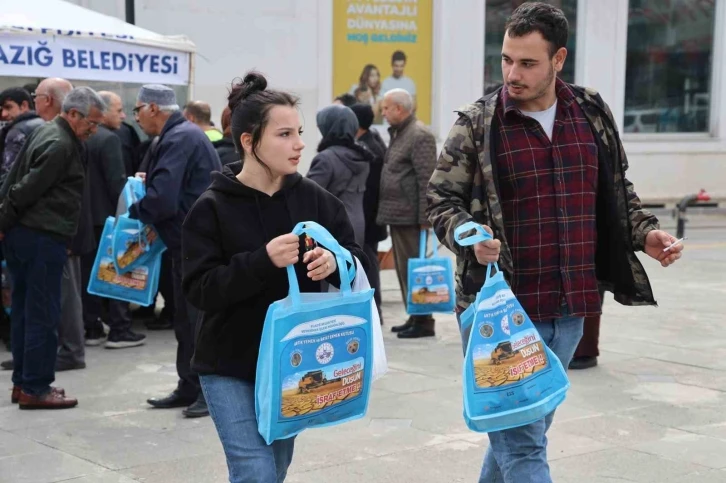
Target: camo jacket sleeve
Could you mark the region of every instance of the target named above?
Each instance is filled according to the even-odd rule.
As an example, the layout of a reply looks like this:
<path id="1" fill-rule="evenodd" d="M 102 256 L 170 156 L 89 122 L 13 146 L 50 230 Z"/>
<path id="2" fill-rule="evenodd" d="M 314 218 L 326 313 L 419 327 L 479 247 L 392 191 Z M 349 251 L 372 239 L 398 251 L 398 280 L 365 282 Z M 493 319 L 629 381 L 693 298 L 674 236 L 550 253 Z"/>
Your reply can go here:
<path id="1" fill-rule="evenodd" d="M 455 242 L 454 235 L 455 229 L 464 223 L 474 220 L 470 212 L 472 187 L 478 162 L 477 152 L 474 144 L 468 119 L 461 114 L 451 130 L 446 140 L 437 162 L 436 167 L 429 182 L 427 194 L 428 206 L 427 212 L 429 220 L 439 240 L 457 256 L 471 260 L 475 260 L 473 253 L 468 247 L 462 247 Z"/>
<path id="2" fill-rule="evenodd" d="M 613 115 L 608 105 L 600 98 L 600 100 L 605 109 L 610 121 L 616 130 L 614 136 L 622 165 L 622 175 L 627 198 L 627 209 L 631 230 L 632 241 L 634 250 L 643 252 L 645 244 L 645 239 L 648 233 L 653 230 L 659 229 L 659 222 L 656 216 L 647 210 L 643 209 L 641 201 L 636 192 L 633 183 L 629 181 L 625 175 L 629 166 L 627 156 L 620 138 L 617 131 L 617 126 Z M 616 172 L 616 181 L 620 178 L 621 174 Z"/>

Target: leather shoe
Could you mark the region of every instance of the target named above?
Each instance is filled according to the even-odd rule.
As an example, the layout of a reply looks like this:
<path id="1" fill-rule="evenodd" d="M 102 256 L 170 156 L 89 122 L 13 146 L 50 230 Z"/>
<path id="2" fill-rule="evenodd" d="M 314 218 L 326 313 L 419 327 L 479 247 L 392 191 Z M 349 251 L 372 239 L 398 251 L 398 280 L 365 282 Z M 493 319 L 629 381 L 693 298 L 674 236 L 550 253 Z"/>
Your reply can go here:
<path id="1" fill-rule="evenodd" d="M 151 398 L 147 400 L 147 403 L 156 408 L 162 409 L 166 409 L 191 406 L 196 400 L 195 398 L 186 398 L 181 396 L 176 390 L 167 396 L 162 398 Z"/>
<path id="2" fill-rule="evenodd" d="M 11 397 L 11 403 L 16 404 L 19 402 L 21 391 L 21 386 L 13 386 Z M 54 391 L 60 395 L 65 396 L 65 391 L 63 388 L 55 387 L 51 387 L 51 391 Z"/>
<path id="3" fill-rule="evenodd" d="M 169 330 L 173 328 L 173 324 L 171 320 L 167 318 L 159 317 L 161 318 L 157 318 L 149 319 L 144 322 L 146 329 L 152 331 L 165 330 Z"/>
<path id="4" fill-rule="evenodd" d="M 596 367 L 598 363 L 597 361 L 597 357 L 593 357 L 587 356 L 589 357 L 581 357 L 573 358 L 570 363 L 568 368 L 572 370 L 579 370 L 591 368 Z"/>
<path id="5" fill-rule="evenodd" d="M 408 329 L 398 333 L 397 337 L 403 339 L 410 339 L 426 337 L 434 337 L 435 333 L 434 329 L 424 327 L 419 325 L 415 325 L 408 328 Z"/>
<path id="6" fill-rule="evenodd" d="M 12 359 L 8 360 L 7 360 L 0 363 L 0 367 L 4 370 L 13 370 L 14 368 L 14 363 Z"/>
<path id="7" fill-rule="evenodd" d="M 182 411 L 183 415 L 188 418 L 195 418 L 209 416 L 209 412 L 205 397 L 201 394 L 194 403 Z"/>
<path id="8" fill-rule="evenodd" d="M 33 396 L 21 391 L 19 398 L 19 409 L 66 409 L 74 407 L 78 404 L 77 399 L 66 397 L 62 389 L 51 388 L 47 393 L 41 396 Z"/>
<path id="9" fill-rule="evenodd" d="M 410 316 L 404 324 L 399 325 L 391 327 L 391 332 L 396 333 L 402 332 L 412 327 L 413 327 L 413 320 Z"/>

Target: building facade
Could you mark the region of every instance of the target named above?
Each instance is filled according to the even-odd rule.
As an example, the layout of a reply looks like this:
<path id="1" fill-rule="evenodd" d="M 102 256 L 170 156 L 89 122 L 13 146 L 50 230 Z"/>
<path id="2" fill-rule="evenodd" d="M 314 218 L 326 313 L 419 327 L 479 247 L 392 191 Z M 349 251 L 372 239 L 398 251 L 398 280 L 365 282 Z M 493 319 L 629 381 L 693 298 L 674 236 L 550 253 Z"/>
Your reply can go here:
<path id="1" fill-rule="evenodd" d="M 597 89 L 609 104 L 619 125 L 630 163 L 629 176 L 643 199 L 652 202 L 670 202 L 704 188 L 716 198 L 726 199 L 726 97 L 723 93 L 726 74 L 724 51 L 725 0 L 549 0 L 564 10 L 571 25 L 567 64 L 562 76 L 565 80 Z M 302 99 L 301 112 L 304 119 L 307 163 L 313 157 L 319 137 L 315 124 L 315 113 L 340 93 L 333 90 L 333 3 L 348 0 L 265 0 L 135 0 L 136 25 L 165 34 L 185 34 L 197 44 L 193 98 L 207 100 L 217 121 L 224 106 L 228 83 L 253 68 L 266 74 L 274 87 L 296 92 Z M 453 110 L 482 96 L 485 90 L 501 82 L 500 50 L 506 16 L 524 0 L 432 0 L 431 99 L 421 99 L 416 102 L 430 102 L 430 127 L 442 143 L 455 117 Z M 73 0 L 76 4 L 124 19 L 125 0 Z M 416 0 L 360 0 L 357 4 L 417 4 Z"/>

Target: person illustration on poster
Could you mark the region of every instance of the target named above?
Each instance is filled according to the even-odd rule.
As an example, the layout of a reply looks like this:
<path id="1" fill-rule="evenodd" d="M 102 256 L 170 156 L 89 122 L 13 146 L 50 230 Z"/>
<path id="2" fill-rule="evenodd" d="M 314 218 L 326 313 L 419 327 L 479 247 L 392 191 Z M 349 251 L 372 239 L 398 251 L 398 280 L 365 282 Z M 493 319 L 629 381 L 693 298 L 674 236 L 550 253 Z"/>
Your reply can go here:
<path id="1" fill-rule="evenodd" d="M 390 90 L 398 88 L 406 90 L 412 97 L 414 102 L 414 111 L 416 106 L 416 86 L 414 82 L 411 78 L 404 75 L 404 71 L 407 60 L 406 54 L 402 50 L 397 50 L 392 55 L 391 61 L 392 75 L 383 80 L 382 84 L 381 93 L 383 95 Z"/>
<path id="2" fill-rule="evenodd" d="M 352 85 L 349 91 L 350 94 L 354 96 L 358 102 L 370 104 L 374 111 L 374 124 L 382 124 L 381 104 L 384 92 L 380 80 L 380 70 L 373 64 L 366 64 L 359 78 L 359 82 Z"/>

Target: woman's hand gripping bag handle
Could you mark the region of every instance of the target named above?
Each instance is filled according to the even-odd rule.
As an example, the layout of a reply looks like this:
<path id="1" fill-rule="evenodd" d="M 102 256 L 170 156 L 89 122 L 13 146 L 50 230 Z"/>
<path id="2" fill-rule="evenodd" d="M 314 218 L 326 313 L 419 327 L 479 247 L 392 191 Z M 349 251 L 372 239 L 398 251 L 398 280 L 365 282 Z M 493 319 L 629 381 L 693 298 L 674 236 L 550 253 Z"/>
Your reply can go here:
<path id="1" fill-rule="evenodd" d="M 372 378 L 373 347 L 372 342 L 372 290 L 352 291 L 351 283 L 356 274 L 355 262 L 349 251 L 340 245 L 325 228 L 313 222 L 303 222 L 294 227 L 293 233 L 298 235 L 307 234 L 336 256 L 340 278 L 340 292 L 301 293 L 294 266 L 287 267 L 289 296 L 269 306 L 264 324 L 256 373 L 255 396 L 258 431 L 267 443 L 291 437 L 306 429 L 334 425 L 362 417 L 366 414 Z"/>
<path id="2" fill-rule="evenodd" d="M 434 313 L 451 313 L 455 307 L 454 284 L 454 273 L 452 261 L 449 257 L 438 257 L 438 242 L 434 232 L 424 228 L 420 234 L 420 244 L 419 257 L 408 260 L 408 271 L 407 275 L 408 285 L 407 302 L 406 306 L 408 315 L 428 315 Z M 433 248 L 432 256 L 428 259 L 426 253 L 428 233 L 431 233 Z"/>
<path id="3" fill-rule="evenodd" d="M 146 192 L 143 181 L 139 178 L 129 177 L 119 198 L 117 209 L 117 215 L 114 223 L 112 243 L 113 262 L 117 273 L 123 274 L 143 265 L 152 264 L 154 257 L 160 256 L 166 248 L 153 226 L 144 224 L 138 220 L 133 219 L 129 217 L 129 207 L 144 197 Z"/>
<path id="4" fill-rule="evenodd" d="M 464 417 L 467 425 L 472 431 L 483 432 L 499 431 L 530 424 L 543 418 L 563 402 L 570 384 L 560 360 L 546 345 L 532 322 L 515 297 L 498 266 L 496 263 L 488 265 L 486 280 L 475 301 L 461 316 L 462 332 L 469 330 L 463 368 L 464 400 Z M 481 226 L 470 221 L 455 230 L 455 239 L 461 246 L 470 246 L 493 238 Z M 473 231 L 472 235 L 462 236 Z"/>

